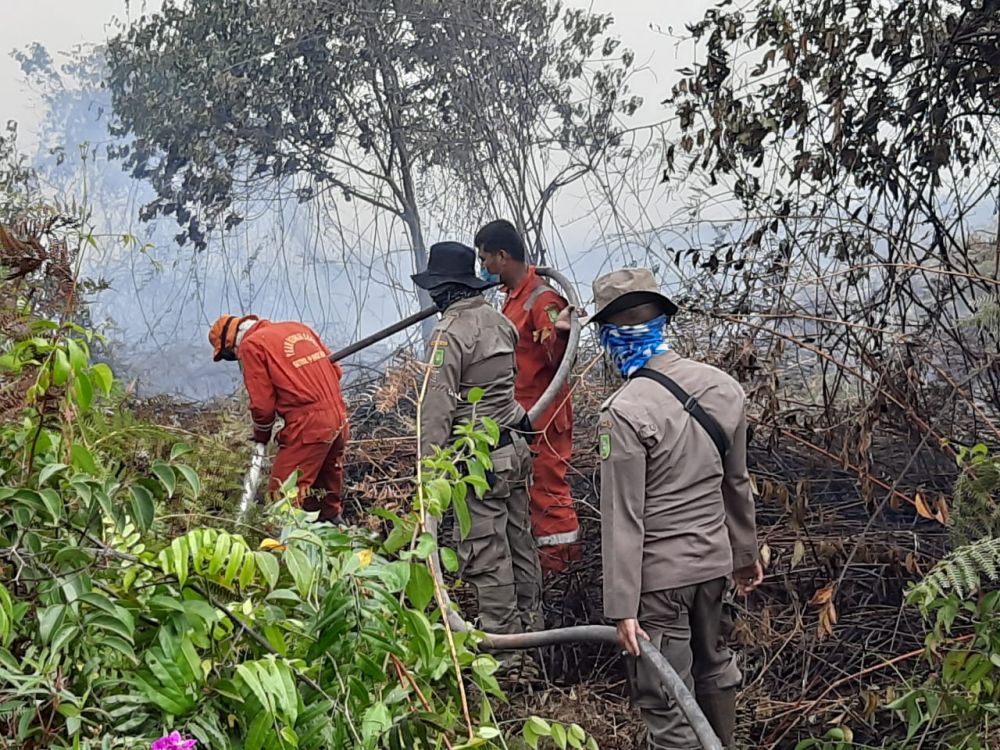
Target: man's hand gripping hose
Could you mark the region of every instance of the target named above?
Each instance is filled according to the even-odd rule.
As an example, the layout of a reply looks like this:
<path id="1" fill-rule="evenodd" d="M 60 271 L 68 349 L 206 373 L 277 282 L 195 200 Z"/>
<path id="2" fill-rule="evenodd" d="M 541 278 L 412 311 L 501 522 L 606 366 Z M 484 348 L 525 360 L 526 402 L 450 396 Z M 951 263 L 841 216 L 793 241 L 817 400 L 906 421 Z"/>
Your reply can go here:
<path id="1" fill-rule="evenodd" d="M 657 672 L 664 694 L 678 703 L 704 750 L 725 750 L 691 693 L 660 651 L 648 640 L 638 639 L 639 652 Z M 602 642 L 618 646 L 619 641 L 616 627 L 601 625 L 585 625 L 519 634 L 483 634 L 482 647 L 487 650 L 523 650 L 553 645 L 583 642 Z M 570 314 L 567 347 L 562 361 L 551 383 L 528 414 L 533 424 L 554 400 L 571 373 L 579 343 L 581 325 L 578 315 Z M 239 515 L 241 521 L 254 500 L 263 472 L 266 454 L 266 444 L 255 443 L 249 469 L 244 479 Z M 428 308 L 331 356 L 331 360 L 336 361 L 384 338 L 435 313 L 436 308 Z M 573 310 L 579 309 L 579 299 L 572 284 L 556 270 L 538 267 L 538 273 L 552 280 L 561 288 Z M 444 603 L 452 630 L 464 632 L 475 630 L 451 604 L 446 591 L 442 588 Z M 437 538 L 437 520 L 428 514 L 426 521 L 427 531 Z M 436 554 L 430 557 L 436 579 L 442 580 L 440 562 Z"/>
<path id="2" fill-rule="evenodd" d="M 677 702 L 704 750 L 725 750 L 692 694 L 660 651 L 649 640 L 639 639 L 640 658 L 646 659 L 658 675 L 663 691 L 668 698 Z M 517 634 L 497 634 L 483 633 L 482 647 L 487 650 L 533 649 L 544 646 L 582 642 L 602 642 L 619 646 L 618 634 L 615 627 L 602 625 L 586 625 Z M 569 337 L 564 357 L 553 380 L 528 415 L 530 421 L 534 424 L 550 405 L 570 375 L 578 348 L 581 329 L 579 317 L 571 313 Z M 538 273 L 554 281 L 563 291 L 572 308 L 579 309 L 579 299 L 572 285 L 557 271 L 547 268 L 538 268 Z M 451 629 L 466 633 L 474 629 L 451 604 L 446 591 L 441 587 Z M 437 520 L 429 513 L 426 518 L 426 530 L 437 540 Z M 438 555 L 434 554 L 430 559 L 436 580 L 443 580 Z"/>

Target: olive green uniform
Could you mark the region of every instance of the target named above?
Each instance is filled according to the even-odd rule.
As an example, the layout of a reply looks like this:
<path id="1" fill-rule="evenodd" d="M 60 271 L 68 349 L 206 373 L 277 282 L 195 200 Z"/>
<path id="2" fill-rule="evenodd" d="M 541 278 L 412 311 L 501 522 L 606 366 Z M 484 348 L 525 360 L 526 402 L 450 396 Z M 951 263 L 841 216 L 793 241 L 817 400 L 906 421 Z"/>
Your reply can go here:
<path id="1" fill-rule="evenodd" d="M 598 438 L 602 458 L 601 501 L 605 616 L 615 620 L 636 619 L 696 696 L 719 735 L 730 734 L 734 716 L 713 716 L 714 706 L 728 706 L 724 712 L 732 715 L 732 694 L 742 677 L 726 641 L 731 625 L 724 599 L 732 570 L 752 565 L 757 558 L 755 519 L 746 460 L 745 394 L 737 382 L 717 369 L 670 352 L 654 356 L 646 366 L 670 377 L 694 397 L 719 424 L 730 445 L 724 460 L 707 432 L 677 398 L 656 381 L 645 378 L 631 379 L 602 406 Z M 641 660 L 629 660 L 633 695 L 648 727 L 651 747 L 676 749 L 701 747 L 678 707 L 663 696 L 655 675 Z M 721 693 L 728 693 L 729 702 L 715 699 Z"/>
<path id="2" fill-rule="evenodd" d="M 449 445 L 454 426 L 470 419 L 490 417 L 503 429 L 500 444 L 492 453 L 493 473 L 491 487 L 482 499 L 469 496 L 471 529 L 466 539 L 457 539 L 462 579 L 472 585 L 477 593 L 480 627 L 486 632 L 511 633 L 542 628 L 541 575 L 536 546 L 530 529 L 528 492 L 531 481 L 531 454 L 524 436 L 514 428 L 521 426 L 526 414 L 514 398 L 516 330 L 505 317 L 491 307 L 481 295 L 453 303 L 443 314 L 431 338 L 428 357 L 431 372 L 421 411 L 421 455 L 432 455 L 434 446 Z M 479 387 L 485 392 L 477 404 L 468 403 L 469 390 Z"/>

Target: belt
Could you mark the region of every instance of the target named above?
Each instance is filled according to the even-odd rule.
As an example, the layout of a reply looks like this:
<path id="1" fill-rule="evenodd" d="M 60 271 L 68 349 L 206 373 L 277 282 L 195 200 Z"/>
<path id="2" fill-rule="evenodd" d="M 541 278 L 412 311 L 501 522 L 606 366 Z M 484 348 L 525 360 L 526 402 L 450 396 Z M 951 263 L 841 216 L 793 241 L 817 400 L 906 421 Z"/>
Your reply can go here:
<path id="1" fill-rule="evenodd" d="M 499 449 L 513 444 L 513 437 L 515 433 L 519 434 L 530 433 L 533 429 L 530 421 L 526 413 L 517 424 L 509 427 L 502 428 L 496 449 Z"/>

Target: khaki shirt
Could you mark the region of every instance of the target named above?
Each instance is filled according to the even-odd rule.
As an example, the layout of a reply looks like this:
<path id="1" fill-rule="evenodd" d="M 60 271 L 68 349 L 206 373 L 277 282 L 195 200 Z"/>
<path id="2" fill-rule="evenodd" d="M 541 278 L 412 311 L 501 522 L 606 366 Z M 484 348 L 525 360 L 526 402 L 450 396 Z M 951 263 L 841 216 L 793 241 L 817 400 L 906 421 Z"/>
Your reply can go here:
<path id="1" fill-rule="evenodd" d="M 629 381 L 602 406 L 599 430 L 599 449 L 602 457 L 601 500 L 605 616 L 615 620 L 636 618 L 641 594 L 707 582 L 753 563 L 757 558 L 755 516 L 746 459 L 745 394 L 737 381 L 715 368 L 669 352 L 653 357 L 646 366 L 668 375 L 692 395 L 719 423 L 730 445 L 724 464 L 711 438 L 674 395 L 657 382 L 643 377 Z"/>
<path id="2" fill-rule="evenodd" d="M 428 351 L 428 360 L 431 372 L 421 411 L 421 455 L 431 455 L 433 446 L 444 447 L 450 443 L 454 426 L 475 416 L 493 418 L 501 428 L 517 425 L 526 412 L 514 399 L 516 331 L 509 320 L 490 306 L 481 295 L 451 304 L 442 316 L 432 335 Z M 483 388 L 485 395 L 476 405 L 469 404 L 468 392 L 475 387 Z"/>

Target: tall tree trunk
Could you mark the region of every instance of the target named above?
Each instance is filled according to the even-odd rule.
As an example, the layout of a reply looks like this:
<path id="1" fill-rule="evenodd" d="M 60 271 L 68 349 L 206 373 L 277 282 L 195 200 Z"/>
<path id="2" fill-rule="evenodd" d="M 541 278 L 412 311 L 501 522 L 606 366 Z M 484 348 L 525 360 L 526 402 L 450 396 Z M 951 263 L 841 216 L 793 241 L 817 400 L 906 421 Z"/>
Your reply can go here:
<path id="1" fill-rule="evenodd" d="M 403 220 L 406 224 L 410 239 L 414 270 L 418 273 L 426 270 L 428 257 L 419 217 L 415 208 L 411 207 L 407 209 L 403 216 Z M 429 343 L 437 320 L 433 316 L 422 321 L 421 326 L 422 338 L 425 344 Z M 427 291 L 419 287 L 415 287 L 418 300 L 421 308 L 434 304 Z"/>

